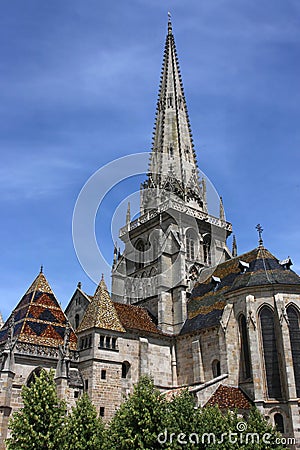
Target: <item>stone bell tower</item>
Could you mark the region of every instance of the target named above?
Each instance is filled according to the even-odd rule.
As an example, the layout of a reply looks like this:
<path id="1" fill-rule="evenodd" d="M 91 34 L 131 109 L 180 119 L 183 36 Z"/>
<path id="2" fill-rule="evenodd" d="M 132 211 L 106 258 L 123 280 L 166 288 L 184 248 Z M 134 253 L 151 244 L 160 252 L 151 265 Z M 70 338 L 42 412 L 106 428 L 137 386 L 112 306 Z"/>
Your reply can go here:
<path id="1" fill-rule="evenodd" d="M 225 221 L 223 205 L 220 199 L 220 217 L 215 217 L 209 214 L 209 206 L 207 202 L 207 190 L 205 177 L 199 178 L 199 173 L 176 49 L 171 20 L 169 16 L 157 106 L 152 149 L 147 177 L 140 190 L 140 216 L 131 222 L 130 206 L 126 217 L 126 224 L 120 231 L 120 237 L 126 246 L 122 255 L 115 249 L 112 273 L 112 294 L 114 299 L 120 302 L 140 305 L 146 307 L 155 319 L 159 327 L 164 332 L 174 334 L 179 332 L 186 318 L 186 302 L 191 288 L 203 267 L 213 266 L 231 257 L 225 241 L 231 232 L 231 224 Z"/>

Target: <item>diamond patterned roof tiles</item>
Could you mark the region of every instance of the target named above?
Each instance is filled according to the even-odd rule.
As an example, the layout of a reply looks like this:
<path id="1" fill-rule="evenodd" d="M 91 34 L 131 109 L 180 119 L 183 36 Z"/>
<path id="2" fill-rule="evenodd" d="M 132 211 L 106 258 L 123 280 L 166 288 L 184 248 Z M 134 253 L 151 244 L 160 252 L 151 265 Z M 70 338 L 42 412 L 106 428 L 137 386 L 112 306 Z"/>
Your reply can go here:
<path id="1" fill-rule="evenodd" d="M 44 274 L 40 272 L 26 292 L 0 331 L 0 343 L 6 341 L 7 337 L 9 320 L 14 315 L 14 337 L 19 341 L 40 345 L 43 345 L 56 347 L 63 344 L 64 336 L 67 320 Z M 72 329 L 70 337 L 70 348 L 76 350 L 77 337 Z"/>

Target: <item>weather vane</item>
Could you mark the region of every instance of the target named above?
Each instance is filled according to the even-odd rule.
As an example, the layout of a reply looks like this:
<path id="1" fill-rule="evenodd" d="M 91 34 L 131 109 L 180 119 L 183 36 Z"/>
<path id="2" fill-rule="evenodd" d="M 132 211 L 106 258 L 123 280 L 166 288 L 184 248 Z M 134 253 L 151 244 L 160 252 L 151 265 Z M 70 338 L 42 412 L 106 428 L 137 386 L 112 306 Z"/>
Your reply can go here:
<path id="1" fill-rule="evenodd" d="M 262 246 L 263 246 L 263 242 L 262 235 L 263 229 L 261 225 L 259 223 L 256 227 L 257 232 L 258 230 L 259 238 L 259 245 Z"/>

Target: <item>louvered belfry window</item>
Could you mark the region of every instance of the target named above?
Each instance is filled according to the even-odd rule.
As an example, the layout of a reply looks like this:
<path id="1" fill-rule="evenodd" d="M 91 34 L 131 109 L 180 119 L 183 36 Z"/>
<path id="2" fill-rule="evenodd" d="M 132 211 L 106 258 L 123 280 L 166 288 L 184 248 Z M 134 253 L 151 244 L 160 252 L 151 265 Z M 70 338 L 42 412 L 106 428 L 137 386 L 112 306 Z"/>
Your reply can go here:
<path id="1" fill-rule="evenodd" d="M 263 346 L 263 351 L 265 367 L 266 377 L 268 396 L 270 398 L 281 399 L 282 395 L 280 375 L 279 364 L 279 357 L 278 355 L 274 319 L 274 313 L 269 307 L 265 306 L 260 310 L 260 319 L 262 336 Z"/>
<path id="2" fill-rule="evenodd" d="M 299 318 L 299 314 L 295 307 L 291 305 L 287 309 L 287 313 L 289 321 L 289 327 L 290 341 L 292 354 L 294 373 L 296 387 L 297 397 L 300 397 L 300 339 Z"/>

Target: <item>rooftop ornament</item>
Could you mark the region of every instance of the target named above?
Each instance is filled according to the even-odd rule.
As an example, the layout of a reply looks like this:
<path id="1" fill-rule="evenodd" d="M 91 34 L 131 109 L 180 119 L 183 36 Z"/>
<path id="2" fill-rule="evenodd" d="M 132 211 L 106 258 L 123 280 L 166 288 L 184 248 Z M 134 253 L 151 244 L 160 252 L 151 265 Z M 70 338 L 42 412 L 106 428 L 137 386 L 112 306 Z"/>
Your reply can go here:
<path id="1" fill-rule="evenodd" d="M 259 240 L 259 246 L 262 247 L 263 247 L 263 245 L 262 232 L 264 231 L 261 225 L 259 223 L 256 227 L 257 232 L 258 230 Z"/>

